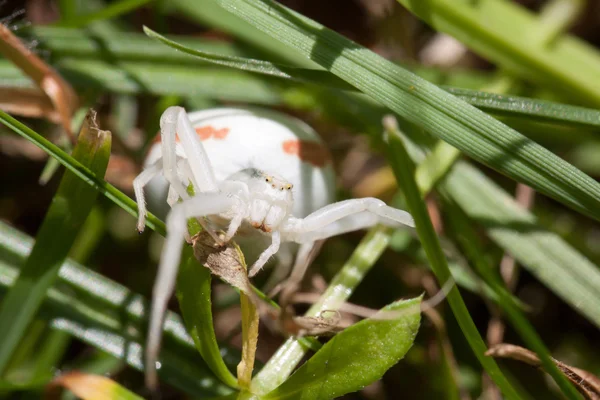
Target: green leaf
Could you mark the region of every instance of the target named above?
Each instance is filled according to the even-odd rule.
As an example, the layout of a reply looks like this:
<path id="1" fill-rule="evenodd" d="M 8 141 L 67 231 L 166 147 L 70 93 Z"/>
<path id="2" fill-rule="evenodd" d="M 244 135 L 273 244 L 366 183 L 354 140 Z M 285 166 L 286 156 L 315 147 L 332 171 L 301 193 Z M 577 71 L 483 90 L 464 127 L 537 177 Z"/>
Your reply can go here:
<path id="1" fill-rule="evenodd" d="M 596 219 L 600 219 L 600 184 L 593 179 L 539 145 L 498 121 L 439 88 L 315 22 L 269 0 L 218 0 L 223 7 L 283 43 L 294 48 L 301 54 L 317 63 L 391 109 L 403 118 L 417 125 L 454 146 L 473 158 L 490 166 L 516 180 L 525 183 L 575 209 Z"/>
<path id="2" fill-rule="evenodd" d="M 390 239 L 390 229 L 386 227 L 376 226 L 369 231 L 356 248 L 351 256 L 340 270 L 330 282 L 328 287 L 324 293 L 305 315 L 311 317 L 317 316 L 325 310 L 336 310 L 348 299 L 388 246 Z M 256 375 L 252 383 L 253 392 L 266 393 L 273 390 L 285 381 L 310 348 L 300 340 L 301 338 L 290 337 L 269 360 L 262 370 Z"/>
<path id="3" fill-rule="evenodd" d="M 177 296 L 186 325 L 196 347 L 209 367 L 222 382 L 233 388 L 238 386 L 236 377 L 229 371 L 222 358 L 215 334 L 211 306 L 211 273 L 195 259 L 191 247 L 186 246 L 178 274 L 176 289 Z"/>
<path id="4" fill-rule="evenodd" d="M 67 259 L 60 269 L 58 280 L 48 291 L 39 316 L 46 320 L 53 329 L 68 333 L 74 337 L 123 361 L 133 368 L 142 371 L 146 324 L 145 320 L 149 309 L 147 300 L 140 295 L 105 277 Z M 161 352 L 159 375 L 164 381 L 192 395 L 201 397 L 230 393 L 230 389 L 216 378 L 197 354 L 193 341 L 188 335 L 180 317 L 172 312 L 168 312 L 163 330 L 164 342 Z M 19 272 L 18 268 L 30 252 L 33 245 L 33 239 L 21 232 L 0 222 L 0 293 L 4 292 L 12 286 Z M 234 365 L 239 358 L 235 351 L 223 347 L 222 352 L 229 365 Z"/>
<path id="5" fill-rule="evenodd" d="M 19 276 L 17 281 L 2 303 L 0 310 L 0 326 L 6 327 L 0 331 L 0 373 L 4 370 L 20 339 L 35 316 L 49 288 L 56 279 L 60 268 L 95 202 L 98 192 L 67 170 L 36 237 L 36 243 Z M 72 156 L 97 176 L 102 177 L 105 173 L 110 155 L 111 143 L 110 132 L 100 130 L 96 124 L 94 111 L 87 115 Z"/>
<path id="6" fill-rule="evenodd" d="M 427 209 L 415 180 L 415 168 L 397 131 L 389 129 L 388 134 L 388 159 L 393 169 L 399 184 L 404 193 L 409 210 L 415 221 L 416 229 L 433 271 L 441 287 L 453 279 L 444 254 L 430 219 Z M 505 377 L 493 359 L 485 356 L 487 348 L 474 323 L 456 285 L 446 294 L 448 302 L 464 335 L 476 356 L 488 374 L 507 398 L 518 399 L 519 395 Z"/>
<path id="7" fill-rule="evenodd" d="M 261 397 L 265 399 L 291 399 L 316 400 L 336 398 L 345 394 L 359 390 L 381 378 L 385 372 L 403 358 L 414 342 L 420 323 L 420 309 L 421 297 L 409 300 L 399 301 L 385 307 L 382 312 L 369 319 L 359 322 L 336 335 L 330 340 L 286 381 L 275 390 Z M 386 315 L 385 311 L 400 313 L 397 317 Z"/>

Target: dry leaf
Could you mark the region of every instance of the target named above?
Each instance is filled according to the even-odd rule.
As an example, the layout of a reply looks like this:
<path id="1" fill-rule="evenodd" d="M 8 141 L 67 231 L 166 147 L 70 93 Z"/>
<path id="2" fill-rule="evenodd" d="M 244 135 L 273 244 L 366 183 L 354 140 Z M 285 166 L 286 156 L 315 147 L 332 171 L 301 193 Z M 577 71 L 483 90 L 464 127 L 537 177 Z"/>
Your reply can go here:
<path id="1" fill-rule="evenodd" d="M 60 376 L 55 379 L 49 384 L 47 389 L 46 398 L 60 398 L 59 393 L 55 390 L 59 387 L 63 387 L 68 389 L 78 397 L 84 400 L 100 400 L 120 398 L 135 399 L 141 399 L 141 398 L 123 387 L 114 381 L 107 377 L 74 371 Z"/>
<path id="2" fill-rule="evenodd" d="M 10 60 L 36 83 L 45 97 L 28 97 L 24 92 L 14 99 L 14 105 L 10 100 L 3 97 L 2 106 L 6 107 L 6 99 L 13 105 L 8 108 L 14 113 L 30 116 L 33 111 L 39 112 L 38 116 L 43 116 L 53 121 L 58 117 L 71 142 L 75 144 L 75 138 L 71 129 L 71 118 L 78 105 L 78 99 L 74 90 L 59 74 L 24 45 L 19 38 L 14 35 L 10 29 L 3 24 L 0 24 L 0 53 Z M 38 104 L 30 104 L 22 110 L 17 107 L 28 99 Z M 48 110 L 48 100 L 52 106 L 52 110 Z"/>
<path id="3" fill-rule="evenodd" d="M 589 400 L 600 400 L 600 379 L 589 372 L 581 369 L 569 366 L 555 359 L 552 359 L 561 372 L 564 374 L 584 397 Z M 530 365 L 541 369 L 541 362 L 538 356 L 533 352 L 525 348 L 519 346 L 508 344 L 499 344 L 487 350 L 486 355 L 494 357 L 507 358 L 520 361 Z"/>

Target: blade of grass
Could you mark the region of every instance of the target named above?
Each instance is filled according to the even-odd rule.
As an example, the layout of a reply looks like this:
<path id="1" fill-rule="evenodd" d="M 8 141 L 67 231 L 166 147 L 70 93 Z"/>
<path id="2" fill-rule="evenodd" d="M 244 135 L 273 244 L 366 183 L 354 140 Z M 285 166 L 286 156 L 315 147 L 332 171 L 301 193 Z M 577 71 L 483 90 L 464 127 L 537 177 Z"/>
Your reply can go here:
<path id="1" fill-rule="evenodd" d="M 452 278 L 447 262 L 430 219 L 427 209 L 415 180 L 414 175 L 415 168 L 397 131 L 388 130 L 388 159 L 396 175 L 399 185 L 403 190 L 409 210 L 415 221 L 417 232 L 429 260 L 432 269 L 441 287 Z M 447 295 L 447 299 L 463 333 L 476 356 L 486 371 L 498 386 L 505 396 L 516 399 L 521 398 L 503 374 L 493 359 L 484 355 L 487 348 L 476 327 L 463 300 L 457 287 L 453 286 Z"/>
<path id="2" fill-rule="evenodd" d="M 2 303 L 0 310 L 0 326 L 11 327 L 0 330 L 0 374 L 5 368 L 21 337 L 34 317 L 45 296 L 47 290 L 56 279 L 60 267 L 93 206 L 98 192 L 70 172 L 66 172 L 38 233 L 36 243 L 15 284 Z M 89 168 L 96 176 L 104 176 L 110 155 L 111 141 L 110 132 L 99 130 L 95 120 L 95 112 L 90 112 L 78 137 L 78 141 L 73 153 L 73 157 Z"/>
<path id="3" fill-rule="evenodd" d="M 548 21 L 544 21 L 520 5 L 513 2 L 492 0 L 434 0 L 425 2 L 416 0 L 398 0 L 398 2 L 439 31 L 445 32 L 456 38 L 481 55 L 523 78 L 537 83 L 542 87 L 551 88 L 568 95 L 577 102 L 584 102 L 595 107 L 600 106 L 600 55 L 596 49 L 571 35 L 564 34 L 551 41 L 546 38 L 548 33 L 544 26 Z"/>
<path id="4" fill-rule="evenodd" d="M 68 260 L 61 267 L 58 280 L 48 291 L 39 317 L 48 321 L 52 328 L 62 332 L 66 332 L 88 344 L 112 355 L 138 370 L 143 371 L 143 346 L 145 327 L 145 320 L 148 310 L 148 302 L 140 295 L 103 276 Z M 221 383 L 210 371 L 195 350 L 193 341 L 188 335 L 180 317 L 172 312 L 168 312 L 164 329 L 165 341 L 161 355 L 159 375 L 167 382 L 195 396 L 204 396 L 230 393 L 230 389 Z M 17 277 L 21 263 L 27 257 L 33 246 L 33 239 L 25 234 L 0 222 L 0 293 L 4 292 L 12 286 Z M 229 365 L 234 366 L 238 359 L 234 351 L 223 348 L 222 352 Z"/>
<path id="5" fill-rule="evenodd" d="M 11 116 L 0 110 L 0 122 L 7 126 L 16 133 L 29 140 L 56 159 L 77 177 L 104 195 L 116 204 L 128 212 L 133 216 L 137 217 L 137 207 L 134 201 L 114 187 L 103 180 L 87 167 L 77 160 L 67 154 L 55 145 Z M 166 231 L 164 223 L 152 214 L 148 213 L 146 225 L 164 236 Z"/>
<path id="6" fill-rule="evenodd" d="M 286 45 L 296 49 L 299 53 L 321 65 L 411 122 L 449 143 L 475 159 L 486 164 L 516 180 L 525 183 L 539 191 L 586 215 L 600 220 L 600 184 L 593 179 L 544 148 L 486 114 L 381 57 L 309 19 L 269 0 L 217 0 L 224 8 L 247 21 Z"/>
<path id="7" fill-rule="evenodd" d="M 547 101 L 514 96 L 501 95 L 473 90 L 448 87 L 442 87 L 447 91 L 482 110 L 497 116 L 509 116 L 513 118 L 524 117 L 530 123 L 553 123 L 559 126 L 583 127 L 600 130 L 600 111 Z M 289 80 L 293 80 L 327 86 L 332 89 L 347 90 L 356 90 L 356 88 L 327 71 L 321 70 L 313 70 L 277 64 L 266 61 L 230 55 L 215 54 L 201 49 L 196 49 L 169 39 L 144 26 L 144 32 L 149 36 L 181 52 L 191 55 L 200 60 L 210 63 Z"/>
<path id="8" fill-rule="evenodd" d="M 181 263 L 176 288 L 176 293 L 186 325 L 195 345 L 202 357 L 216 376 L 223 382 L 233 388 L 238 388 L 237 380 L 224 363 L 216 338 L 213 323 L 211 304 L 211 272 L 195 259 L 192 249 L 188 247 L 184 251 L 183 262 Z"/>
<path id="9" fill-rule="evenodd" d="M 600 269 L 568 244 L 556 234 L 541 227 L 531 213 L 518 205 L 513 198 L 489 179 L 481 172 L 464 162 L 459 162 L 448 175 L 442 187 L 467 214 L 472 219 L 484 227 L 491 238 L 514 257 L 532 274 L 566 302 L 600 328 L 600 300 L 597 295 L 600 291 Z"/>
<path id="10" fill-rule="evenodd" d="M 73 18 L 59 21 L 58 26 L 72 28 L 78 28 L 85 27 L 93 22 L 111 19 L 115 18 L 130 12 L 151 2 L 153 0 L 123 0 L 114 2 L 98 11 L 83 15 L 79 15 L 75 18 Z"/>
<path id="11" fill-rule="evenodd" d="M 445 202 L 444 208 L 454 234 L 458 236 L 461 244 L 477 271 L 500 298 L 499 305 L 506 313 L 512 325 L 527 345 L 538 354 L 545 371 L 549 373 L 564 393 L 571 398 L 575 398 L 575 389 L 558 369 L 552 359 L 548 350 L 534 328 L 522 313 L 513 299 L 512 295 L 495 275 L 493 267 L 487 262 L 480 245 L 478 236 L 470 222 L 456 204 Z"/>
<path id="12" fill-rule="evenodd" d="M 215 54 L 191 48 L 171 40 L 144 26 L 143 29 L 146 35 L 163 43 L 172 48 L 191 55 L 203 61 L 219 65 L 243 70 L 290 80 L 296 80 L 300 82 L 307 82 L 317 84 L 323 84 L 330 87 L 343 90 L 355 90 L 354 87 L 325 70 L 314 70 L 283 65 L 276 64 L 265 61 L 255 59 Z"/>

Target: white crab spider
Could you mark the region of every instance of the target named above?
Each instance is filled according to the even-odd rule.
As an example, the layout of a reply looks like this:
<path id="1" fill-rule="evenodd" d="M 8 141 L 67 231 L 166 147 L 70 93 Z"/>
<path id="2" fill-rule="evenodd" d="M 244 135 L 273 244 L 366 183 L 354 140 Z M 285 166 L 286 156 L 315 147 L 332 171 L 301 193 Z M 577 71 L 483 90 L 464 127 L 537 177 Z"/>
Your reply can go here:
<path id="1" fill-rule="evenodd" d="M 182 107 L 170 107 L 163 114 L 160 122 L 161 144 L 150 151 L 145 170 L 133 182 L 139 210 L 138 231 L 142 232 L 145 222 L 146 208 L 143 188 L 156 176 L 162 174 L 168 185 L 168 203 L 172 207 L 167 219 L 167 237 L 162 254 L 154 287 L 146 356 L 146 370 L 148 382 L 152 384 L 160 342 L 163 319 L 168 300 L 173 291 L 184 240 L 187 234 L 187 219 L 209 217 L 210 222 L 227 230 L 225 240 L 229 240 L 239 231 L 250 235 L 254 243 L 270 239 L 270 243 L 250 268 L 249 276 L 255 275 L 280 248 L 288 243 L 298 243 L 304 246 L 303 255 L 315 241 L 381 223 L 394 227 L 405 225 L 414 226 L 413 219 L 407 212 L 390 207 L 380 200 L 373 198 L 347 200 L 331 204 L 332 196 L 332 171 L 323 151 L 317 135 L 305 124 L 293 118 L 270 111 L 252 111 L 240 109 L 213 109 L 190 114 L 190 119 Z M 185 189 L 191 182 L 196 194 L 192 198 Z"/>

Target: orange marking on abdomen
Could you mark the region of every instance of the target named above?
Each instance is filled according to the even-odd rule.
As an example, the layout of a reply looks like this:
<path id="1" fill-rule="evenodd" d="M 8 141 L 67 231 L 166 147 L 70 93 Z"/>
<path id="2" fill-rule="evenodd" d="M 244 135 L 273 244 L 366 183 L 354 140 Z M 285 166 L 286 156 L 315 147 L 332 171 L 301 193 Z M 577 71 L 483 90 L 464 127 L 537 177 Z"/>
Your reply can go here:
<path id="1" fill-rule="evenodd" d="M 204 126 L 195 128 L 196 133 L 201 140 L 206 140 L 212 138 L 218 139 L 222 139 L 226 138 L 230 130 L 229 128 L 216 129 L 212 126 Z M 161 142 L 161 136 L 159 131 L 154 138 L 152 143 L 157 143 Z M 178 143 L 181 141 L 177 133 L 176 136 L 176 142 Z"/>
<path id="2" fill-rule="evenodd" d="M 195 130 L 201 140 L 206 140 L 212 137 L 216 139 L 225 139 L 229 132 L 229 128 L 216 129 L 212 126 L 208 125 L 208 126 L 197 127 Z"/>
<path id="3" fill-rule="evenodd" d="M 330 156 L 328 150 L 318 142 L 301 140 L 288 140 L 283 142 L 282 147 L 284 152 L 291 155 L 298 155 L 301 160 L 307 162 L 316 167 L 324 167 L 330 160 Z"/>

